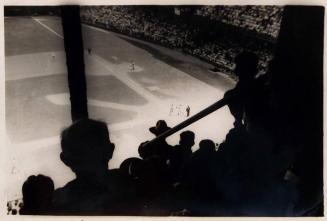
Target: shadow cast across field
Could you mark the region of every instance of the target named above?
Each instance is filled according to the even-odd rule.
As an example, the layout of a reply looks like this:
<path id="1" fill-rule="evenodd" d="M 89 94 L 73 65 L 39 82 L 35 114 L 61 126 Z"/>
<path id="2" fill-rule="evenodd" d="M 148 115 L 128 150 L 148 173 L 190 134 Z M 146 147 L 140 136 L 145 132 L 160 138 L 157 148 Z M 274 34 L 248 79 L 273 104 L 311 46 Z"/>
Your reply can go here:
<path id="1" fill-rule="evenodd" d="M 131 105 L 145 105 L 147 102 L 147 100 L 138 94 L 118 79 L 114 76 L 93 76 L 87 75 L 88 89 L 88 99 L 95 99 L 103 101 L 107 101 Z"/>

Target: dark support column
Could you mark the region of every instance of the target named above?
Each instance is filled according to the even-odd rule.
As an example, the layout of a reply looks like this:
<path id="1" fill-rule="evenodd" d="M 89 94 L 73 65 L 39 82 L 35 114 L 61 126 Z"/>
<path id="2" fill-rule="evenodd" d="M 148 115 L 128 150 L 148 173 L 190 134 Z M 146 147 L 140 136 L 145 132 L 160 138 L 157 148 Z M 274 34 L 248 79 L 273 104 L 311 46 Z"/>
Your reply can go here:
<path id="1" fill-rule="evenodd" d="M 61 6 L 62 23 L 64 35 L 64 42 L 66 54 L 66 61 L 68 73 L 68 79 L 70 95 L 71 107 L 71 116 L 73 122 L 80 119 L 84 118 L 88 118 L 87 103 L 87 96 L 86 81 L 84 64 L 83 49 L 83 42 L 82 37 L 80 15 L 80 11 L 79 6 Z"/>
<path id="2" fill-rule="evenodd" d="M 272 93 L 274 100 L 275 117 L 274 120 L 279 135 L 278 140 L 282 141 L 284 145 L 292 146 L 297 154 L 295 158 L 295 167 L 297 174 L 302 177 L 300 188 L 302 202 L 309 205 L 316 200 L 323 200 L 323 48 L 324 18 L 324 8 L 317 6 L 287 6 L 285 9 L 276 50 L 272 73 Z"/>

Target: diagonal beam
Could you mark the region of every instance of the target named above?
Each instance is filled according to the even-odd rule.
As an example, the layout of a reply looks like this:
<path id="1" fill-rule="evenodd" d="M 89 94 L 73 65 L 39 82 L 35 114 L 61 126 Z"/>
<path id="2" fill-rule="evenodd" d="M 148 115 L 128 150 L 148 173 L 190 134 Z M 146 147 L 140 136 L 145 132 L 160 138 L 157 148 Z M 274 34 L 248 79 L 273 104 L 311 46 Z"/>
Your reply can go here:
<path id="1" fill-rule="evenodd" d="M 221 108 L 230 102 L 230 100 L 234 98 L 233 94 L 232 96 L 225 97 L 221 99 L 215 103 L 204 109 L 191 117 L 172 128 L 158 136 L 149 142 L 144 145 L 149 145 L 154 143 L 160 140 L 162 140 L 177 132 L 182 129 L 199 120 L 210 114 L 215 111 Z"/>

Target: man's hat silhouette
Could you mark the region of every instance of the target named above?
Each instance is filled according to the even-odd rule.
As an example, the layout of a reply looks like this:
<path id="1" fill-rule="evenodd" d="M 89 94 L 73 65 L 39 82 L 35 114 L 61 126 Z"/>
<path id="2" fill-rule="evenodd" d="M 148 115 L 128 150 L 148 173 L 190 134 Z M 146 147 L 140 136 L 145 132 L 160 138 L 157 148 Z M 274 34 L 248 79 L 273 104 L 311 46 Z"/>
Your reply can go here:
<path id="1" fill-rule="evenodd" d="M 165 132 L 170 129 L 172 129 L 166 125 L 168 124 L 163 120 L 159 120 L 159 122 L 158 120 L 155 127 L 153 127 L 149 128 L 149 131 L 157 136 Z"/>

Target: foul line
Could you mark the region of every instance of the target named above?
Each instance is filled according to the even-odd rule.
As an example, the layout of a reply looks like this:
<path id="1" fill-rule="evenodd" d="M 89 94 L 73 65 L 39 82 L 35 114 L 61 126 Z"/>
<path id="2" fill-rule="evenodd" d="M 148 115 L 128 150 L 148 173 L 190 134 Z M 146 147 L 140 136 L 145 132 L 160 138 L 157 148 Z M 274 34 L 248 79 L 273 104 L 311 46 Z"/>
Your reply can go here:
<path id="1" fill-rule="evenodd" d="M 49 31 L 56 35 L 57 36 L 63 39 L 63 36 L 59 34 L 50 28 L 46 25 L 42 23 L 42 22 L 37 19 L 33 17 L 31 17 L 31 18 L 45 28 Z"/>
<path id="2" fill-rule="evenodd" d="M 95 61 L 102 65 L 109 71 L 117 78 L 125 84 L 131 89 L 144 98 L 149 101 L 155 102 L 159 100 L 156 97 L 150 93 L 145 89 L 138 83 L 128 77 L 127 73 L 118 70 L 114 70 L 109 66 L 107 61 L 99 56 L 95 54 L 93 54 L 94 58 Z"/>
<path id="3" fill-rule="evenodd" d="M 119 71 L 121 73 L 116 74 L 116 71 L 115 71 L 111 69 L 113 68 L 109 67 L 108 62 L 104 59 L 97 55 L 93 54 L 95 61 L 96 61 L 101 64 L 116 77 L 127 85 L 133 90 L 149 101 L 156 101 L 158 100 L 155 96 L 150 93 L 140 85 L 138 83 L 126 76 L 126 73 L 123 73 Z M 56 35 L 61 38 L 63 38 L 62 36 L 49 27 L 33 17 L 31 18 L 48 30 Z"/>

